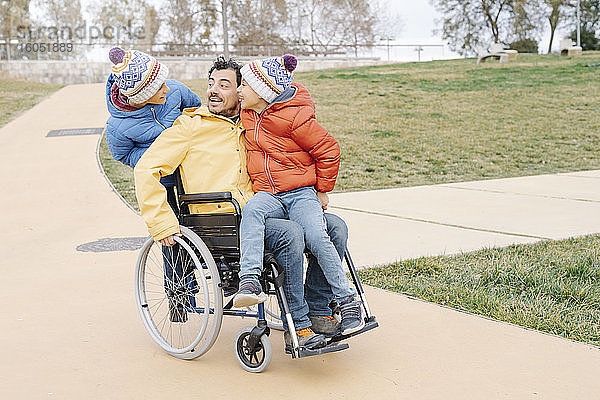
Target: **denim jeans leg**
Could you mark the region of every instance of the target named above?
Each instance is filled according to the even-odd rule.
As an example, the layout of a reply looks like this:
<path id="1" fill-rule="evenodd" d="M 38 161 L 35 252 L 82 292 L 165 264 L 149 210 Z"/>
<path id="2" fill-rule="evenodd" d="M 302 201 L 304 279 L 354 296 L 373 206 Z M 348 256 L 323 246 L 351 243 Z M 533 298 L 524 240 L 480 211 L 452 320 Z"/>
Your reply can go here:
<path id="1" fill-rule="evenodd" d="M 257 192 L 246 204 L 242 209 L 242 217 L 240 225 L 240 247 L 241 251 L 240 262 L 240 280 L 245 277 L 254 276 L 259 277 L 262 271 L 264 254 L 265 228 L 265 220 L 269 217 L 283 218 L 285 215 L 285 209 L 279 200 L 272 194 L 265 192 Z"/>
<path id="2" fill-rule="evenodd" d="M 329 304 L 333 297 L 332 291 L 319 264 L 314 256 L 311 253 L 308 258 L 308 266 L 305 283 L 305 298 L 309 308 L 310 315 L 331 315 L 331 311 Z M 333 214 L 328 213 L 324 213 L 327 225 L 327 232 L 339 256 L 343 260 L 348 238 L 348 228 L 344 221 L 339 217 Z"/>
<path id="3" fill-rule="evenodd" d="M 170 186 L 166 186 L 165 188 L 167 193 L 167 201 L 169 205 L 174 212 L 177 217 L 179 215 L 179 211 L 176 193 L 175 192 L 175 187 Z"/>
<path id="4" fill-rule="evenodd" d="M 332 290 L 334 299 L 339 302 L 350 296 L 354 296 L 355 292 L 350 288 L 348 279 L 343 269 L 340 257 L 337 251 L 329 237 L 326 230 L 325 220 L 321 204 L 316 195 L 316 190 L 312 187 L 303 187 L 286 193 L 280 197 L 282 201 L 287 209 L 290 220 L 298 222 L 303 227 L 305 240 L 306 245 L 311 253 L 316 257 Z"/>
<path id="5" fill-rule="evenodd" d="M 181 289 L 183 285 L 182 282 L 184 274 L 182 266 L 182 261 L 177 256 L 179 253 L 179 245 L 177 243 L 172 247 L 162 246 L 162 250 L 164 269 L 164 284 L 165 290 L 174 290 Z M 167 194 L 167 202 L 177 216 L 179 212 L 174 187 L 170 186 L 165 187 Z"/>
<path id="6" fill-rule="evenodd" d="M 265 250 L 273 253 L 277 261 L 282 267 L 284 271 L 284 281 L 283 288 L 296 331 L 312 326 L 308 317 L 308 306 L 305 300 L 303 281 L 303 253 L 305 246 L 302 228 L 295 222 L 288 220 L 272 218 L 268 218 L 265 222 Z M 285 330 L 288 330 L 287 322 L 281 309 L 281 316 Z"/>

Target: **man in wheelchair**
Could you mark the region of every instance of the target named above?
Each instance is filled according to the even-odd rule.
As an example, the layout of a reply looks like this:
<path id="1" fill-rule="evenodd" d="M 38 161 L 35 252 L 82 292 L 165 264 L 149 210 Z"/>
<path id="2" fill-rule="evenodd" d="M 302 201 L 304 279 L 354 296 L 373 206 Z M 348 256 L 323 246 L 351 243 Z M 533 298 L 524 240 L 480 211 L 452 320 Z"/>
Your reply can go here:
<path id="1" fill-rule="evenodd" d="M 154 240 L 166 246 L 175 245 L 174 235 L 180 234 L 179 220 L 168 204 L 165 190 L 160 183 L 160 178 L 173 173 L 179 168 L 182 184 L 186 193 L 230 192 L 241 207 L 253 196 L 252 185 L 246 169 L 246 153 L 243 128 L 239 121 L 240 103 L 236 89 L 241 83 L 240 65 L 220 56 L 209 71 L 207 95 L 207 106 L 186 109 L 173 125 L 162 133 L 140 159 L 134 170 L 135 176 L 136 192 L 142 215 Z M 340 324 L 332 315 L 331 300 L 333 296 L 322 270 L 314 257 L 310 257 L 304 285 L 303 282 L 303 255 L 305 248 L 303 231 L 299 224 L 285 219 L 267 219 L 265 230 L 265 251 L 272 253 L 283 270 L 283 288 L 297 335 L 299 345 L 310 350 L 326 346 L 327 338 L 339 334 Z M 348 234 L 346 225 L 340 217 L 326 213 L 327 230 L 340 258 L 344 257 Z M 220 208 L 219 212 L 233 211 L 232 205 L 189 205 L 191 213 L 209 212 L 216 207 Z M 288 330 L 286 318 L 282 318 L 285 331 L 286 350 L 291 353 L 292 341 Z"/>

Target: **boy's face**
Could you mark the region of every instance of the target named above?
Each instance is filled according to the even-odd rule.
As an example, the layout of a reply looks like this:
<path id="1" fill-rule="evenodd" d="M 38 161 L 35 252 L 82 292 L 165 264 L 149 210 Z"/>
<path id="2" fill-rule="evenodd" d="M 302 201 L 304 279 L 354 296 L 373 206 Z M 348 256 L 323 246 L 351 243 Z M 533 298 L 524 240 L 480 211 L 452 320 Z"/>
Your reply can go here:
<path id="1" fill-rule="evenodd" d="M 170 90 L 166 83 L 163 83 L 163 84 L 160 88 L 151 98 L 147 100 L 146 104 L 164 104 L 166 100 L 166 95 L 169 90 Z"/>
<path id="2" fill-rule="evenodd" d="M 236 90 L 237 82 L 236 73 L 233 69 L 215 70 L 211 74 L 208 81 L 207 95 L 209 111 L 215 114 L 227 117 L 233 117 L 239 115 L 239 98 Z"/>
<path id="3" fill-rule="evenodd" d="M 237 89 L 241 104 L 241 108 L 246 109 L 262 109 L 266 105 L 266 101 L 259 96 L 251 87 L 245 80 L 242 80 L 240 87 Z"/>

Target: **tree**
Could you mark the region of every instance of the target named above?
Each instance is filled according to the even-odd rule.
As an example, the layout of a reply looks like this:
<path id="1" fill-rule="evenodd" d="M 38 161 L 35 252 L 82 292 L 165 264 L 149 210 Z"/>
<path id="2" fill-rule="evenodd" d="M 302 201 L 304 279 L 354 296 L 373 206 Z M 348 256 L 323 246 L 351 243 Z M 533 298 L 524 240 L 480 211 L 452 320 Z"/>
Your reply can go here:
<path id="1" fill-rule="evenodd" d="M 163 13 L 169 33 L 170 39 L 176 42 L 186 44 L 194 44 L 210 38 L 212 30 L 216 23 L 217 17 L 217 9 L 215 4 L 210 0 L 168 0 L 163 10 Z"/>
<path id="2" fill-rule="evenodd" d="M 572 7 L 571 1 L 567 0 L 543 0 L 546 10 L 545 14 L 550 26 L 550 38 L 548 50 L 550 54 L 556 30 L 563 21 L 568 7 Z"/>
<path id="3" fill-rule="evenodd" d="M 596 36 L 595 31 L 590 31 L 585 25 L 582 25 L 580 31 L 581 48 L 586 51 L 589 50 L 597 50 L 600 48 L 599 44 L 599 40 Z M 569 38 L 574 42 L 578 41 L 577 40 L 577 31 L 573 30 L 570 34 Z"/>
<path id="4" fill-rule="evenodd" d="M 443 39 L 448 41 L 451 49 L 463 55 L 471 53 L 482 44 L 491 41 L 495 43 L 505 42 L 510 32 L 509 28 L 514 4 L 514 0 L 430 0 L 433 5 L 443 16 L 441 20 L 442 26 L 441 32 Z"/>
<path id="5" fill-rule="evenodd" d="M 222 27 L 222 33 L 224 48 L 224 54 L 227 59 L 229 56 L 229 8 L 230 10 L 229 4 L 229 0 L 220 0 L 220 9 L 222 20 L 221 19 Z"/>
<path id="6" fill-rule="evenodd" d="M 312 53 L 326 53 L 340 47 L 349 45 L 353 48 L 355 56 L 358 56 L 358 49 L 365 45 L 371 45 L 375 39 L 378 21 L 376 7 L 366 0 L 292 0 L 288 2 L 290 19 L 290 30 L 293 34 L 293 42 L 299 44 L 306 44 Z M 306 19 L 307 23 L 302 23 Z"/>
<path id="7" fill-rule="evenodd" d="M 100 3 L 93 3 L 90 7 L 90 12 L 94 17 L 93 22 L 103 31 L 102 36 L 109 44 L 127 43 L 134 45 L 139 49 L 143 50 L 142 45 L 147 44 L 150 49 L 155 42 L 161 23 L 159 14 L 155 7 L 146 0 L 130 0 L 125 8 L 121 0 L 105 0 Z"/>
<path id="8" fill-rule="evenodd" d="M 539 41 L 542 31 L 541 27 L 543 24 L 541 5 L 539 0 L 514 0 L 511 9 L 511 31 L 509 35 L 514 42 L 519 41 L 530 41 L 532 40 Z"/>
<path id="9" fill-rule="evenodd" d="M 543 32 L 544 19 L 540 0 L 514 0 L 511 6 L 511 10 L 509 20 L 507 39 L 507 44 L 511 49 L 516 50 L 520 53 L 539 53 L 538 44 L 541 39 Z"/>
<path id="10" fill-rule="evenodd" d="M 29 22 L 29 0 L 0 0 L 0 37 L 4 38 L 7 42 L 6 48 L 7 52 L 7 58 L 10 58 L 10 40 L 17 36 L 17 30 L 19 26 L 26 26 Z"/>
<path id="11" fill-rule="evenodd" d="M 600 0 L 583 0 L 580 2 L 581 18 L 581 24 L 587 31 L 592 32 L 596 31 L 600 29 Z"/>
<path id="12" fill-rule="evenodd" d="M 355 57 L 358 57 L 358 48 L 362 45 L 372 45 L 375 38 L 375 27 L 377 23 L 377 17 L 367 0 L 342 0 L 340 5 L 346 17 L 343 21 L 343 39 L 349 42 L 354 50 Z"/>
<path id="13" fill-rule="evenodd" d="M 42 12 L 37 21 L 40 26 L 48 25 L 41 34 L 40 41 L 46 40 L 53 43 L 73 43 L 75 38 L 75 32 L 76 28 L 82 26 L 83 20 L 81 9 L 81 4 L 79 0 L 45 0 L 36 2 L 35 6 Z M 46 52 L 38 53 L 36 58 L 63 59 L 71 57 L 76 57 L 81 50 L 74 46 L 73 51 L 67 53 L 58 51 Z"/>
<path id="14" fill-rule="evenodd" d="M 480 0 L 480 9 L 484 16 L 487 25 L 491 30 L 494 39 L 494 43 L 500 43 L 500 32 L 501 22 L 500 18 L 504 16 L 505 13 L 510 13 L 513 4 L 512 0 Z"/>
<path id="15" fill-rule="evenodd" d="M 267 46 L 267 53 L 269 56 L 273 52 L 277 53 L 281 52 L 285 41 L 282 34 L 285 30 L 288 13 L 287 5 L 285 0 L 231 0 L 233 3 L 233 8 L 230 28 L 236 47 L 241 47 L 248 51 L 253 53 L 258 52 L 264 54 L 264 46 Z"/>
<path id="16" fill-rule="evenodd" d="M 149 44 L 150 48 L 156 43 L 156 38 L 160 29 L 161 25 L 161 20 L 158 12 L 154 6 L 148 4 L 144 4 L 144 37 L 145 41 Z"/>
<path id="17" fill-rule="evenodd" d="M 51 24 L 56 27 L 63 25 L 71 27 L 75 27 L 83 22 L 83 18 L 81 12 L 81 4 L 79 0 L 46 0 L 40 2 L 40 6 L 43 10 L 45 19 Z"/>
<path id="18" fill-rule="evenodd" d="M 582 0 L 580 5 L 581 11 L 580 29 L 581 45 L 584 50 L 597 50 L 600 48 L 599 44 L 599 40 L 596 36 L 596 34 L 600 29 L 600 0 Z M 578 36 L 575 28 L 569 37 L 575 42 Z M 573 23 L 577 23 L 576 18 L 573 18 Z"/>
<path id="19" fill-rule="evenodd" d="M 29 0 L 0 0 L 0 36 L 9 39 L 16 36 L 18 26 L 23 25 L 27 25 L 29 21 Z"/>
<path id="20" fill-rule="evenodd" d="M 301 45 L 305 43 L 308 32 L 306 22 L 308 15 L 308 3 L 317 3 L 312 0 L 287 0 L 288 16 L 286 23 L 286 28 L 288 31 L 287 40 L 293 45 Z"/>
<path id="21" fill-rule="evenodd" d="M 341 45 L 344 39 L 344 20 L 346 16 L 338 1 L 334 0 L 327 0 L 323 1 L 317 0 L 304 0 L 303 14 L 306 16 L 308 23 L 308 30 L 306 42 L 312 53 L 326 53 L 333 50 Z"/>

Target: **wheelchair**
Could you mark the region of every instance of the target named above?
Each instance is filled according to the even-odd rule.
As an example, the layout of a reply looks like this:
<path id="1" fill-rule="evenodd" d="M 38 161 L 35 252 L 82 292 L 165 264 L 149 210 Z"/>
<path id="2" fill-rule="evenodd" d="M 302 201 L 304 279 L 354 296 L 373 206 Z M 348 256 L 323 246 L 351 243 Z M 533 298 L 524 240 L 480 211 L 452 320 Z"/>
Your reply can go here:
<path id="1" fill-rule="evenodd" d="M 172 247 L 162 246 L 150 237 L 143 245 L 136 264 L 135 275 L 135 292 L 137 307 L 144 325 L 153 340 L 169 354 L 180 359 L 194 359 L 209 351 L 215 342 L 221 329 L 223 316 L 249 317 L 258 319 L 256 325 L 243 328 L 236 335 L 234 341 L 234 353 L 239 363 L 246 371 L 258 373 L 267 368 L 272 358 L 272 348 L 269 338 L 271 329 L 283 330 L 281 315 L 286 319 L 293 342 L 292 358 L 300 358 L 344 350 L 350 347 L 343 340 L 377 327 L 376 317 L 372 314 L 352 260 L 347 248 L 344 258 L 357 292 L 362 301 L 365 320 L 365 328 L 346 336 L 339 334 L 329 339 L 326 346 L 318 349 L 309 349 L 299 346 L 296 332 L 283 288 L 283 270 L 272 254 L 265 253 L 264 266 L 260 281 L 268 298 L 267 302 L 245 309 L 233 309 L 233 294 L 237 292 L 240 253 L 239 242 L 239 224 L 241 217 L 241 208 L 230 192 L 191 194 L 185 194 L 180 179 L 176 174 L 178 191 L 177 200 L 179 208 L 178 217 L 182 236 L 174 236 L 176 244 Z M 227 205 L 230 211 L 204 214 L 190 213 L 189 206 L 202 204 Z"/>

